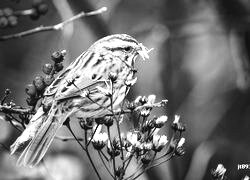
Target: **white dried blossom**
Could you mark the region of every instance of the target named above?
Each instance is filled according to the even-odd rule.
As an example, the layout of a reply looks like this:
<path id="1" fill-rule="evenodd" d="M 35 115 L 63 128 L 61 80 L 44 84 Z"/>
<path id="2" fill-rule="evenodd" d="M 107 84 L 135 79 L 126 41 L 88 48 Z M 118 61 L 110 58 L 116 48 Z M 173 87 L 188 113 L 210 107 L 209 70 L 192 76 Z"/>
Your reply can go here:
<path id="1" fill-rule="evenodd" d="M 99 150 L 103 148 L 105 146 L 108 139 L 108 137 L 107 133 L 103 132 L 103 133 L 100 132 L 102 128 L 103 127 L 99 126 L 98 127 L 96 130 L 95 134 L 93 136 L 91 141 L 94 147 L 94 148 Z"/>
<path id="2" fill-rule="evenodd" d="M 127 135 L 127 141 L 131 143 L 133 146 L 137 144 L 138 144 L 138 134 L 133 132 L 128 132 Z"/>
<path id="3" fill-rule="evenodd" d="M 151 110 L 149 109 L 142 109 L 140 113 L 141 116 L 146 117 L 150 115 Z"/>
<path id="4" fill-rule="evenodd" d="M 134 101 L 135 103 L 139 103 L 142 98 L 142 96 L 138 96 Z"/>
<path id="5" fill-rule="evenodd" d="M 148 103 L 153 104 L 155 103 L 156 95 L 152 94 L 153 95 L 149 95 L 148 98 Z"/>
<path id="6" fill-rule="evenodd" d="M 103 132 L 104 133 L 95 133 L 92 139 L 92 142 L 104 142 L 104 143 L 108 140 L 108 136 L 107 133 Z"/>
<path id="7" fill-rule="evenodd" d="M 180 116 L 179 115 L 175 115 L 175 120 L 174 118 L 173 124 L 175 124 L 179 123 Z"/>
<path id="8" fill-rule="evenodd" d="M 214 173 L 220 177 L 223 177 L 226 171 L 226 168 L 222 165 L 224 164 L 218 164 L 216 170 L 215 168 Z"/>
<path id="9" fill-rule="evenodd" d="M 147 142 L 149 143 L 142 143 L 142 149 L 146 150 L 150 150 L 154 147 L 153 146 L 152 142 Z"/>
<path id="10" fill-rule="evenodd" d="M 126 80 L 125 83 L 125 85 L 131 87 L 129 86 L 134 86 L 132 85 L 136 84 L 137 80 L 137 77 L 134 78 L 130 80 Z"/>
<path id="11" fill-rule="evenodd" d="M 157 128 L 161 128 L 167 121 L 168 117 L 164 115 L 159 117 L 155 120 L 155 124 Z"/>
<path id="12" fill-rule="evenodd" d="M 179 148 L 183 146 L 185 142 L 185 138 L 182 137 L 179 141 L 177 145 L 177 148 Z"/>
<path id="13" fill-rule="evenodd" d="M 250 180 L 250 177 L 246 175 L 243 179 L 244 180 Z"/>
<path id="14" fill-rule="evenodd" d="M 161 135 L 155 134 L 153 137 L 153 142 L 154 150 L 159 151 L 167 144 L 168 140 L 166 135 Z"/>

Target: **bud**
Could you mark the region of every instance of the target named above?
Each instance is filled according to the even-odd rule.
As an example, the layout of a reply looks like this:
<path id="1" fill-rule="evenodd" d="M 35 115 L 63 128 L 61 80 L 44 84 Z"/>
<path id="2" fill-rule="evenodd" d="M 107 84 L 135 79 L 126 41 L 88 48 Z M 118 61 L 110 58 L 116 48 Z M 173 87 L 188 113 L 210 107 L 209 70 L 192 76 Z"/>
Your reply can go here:
<path id="1" fill-rule="evenodd" d="M 105 117 L 105 121 L 104 124 L 108 127 L 112 126 L 113 124 L 113 120 L 114 122 L 113 117 Z"/>
<path id="2" fill-rule="evenodd" d="M 79 118 L 79 123 L 81 128 L 85 130 L 91 130 L 93 127 L 93 121 L 95 121 L 91 118 L 89 118 L 83 119 L 84 118 Z"/>
<path id="3" fill-rule="evenodd" d="M 111 73 L 110 71 L 109 76 L 108 78 L 113 82 L 115 82 L 116 81 L 118 77 L 116 73 L 112 72 Z"/>
<path id="4" fill-rule="evenodd" d="M 95 122 L 98 124 L 104 124 L 105 122 L 105 118 L 101 117 L 102 118 L 95 118 Z"/>
<path id="5" fill-rule="evenodd" d="M 110 141 L 108 141 L 107 149 L 107 153 L 113 158 L 119 155 L 120 155 L 120 150 L 116 149 L 111 147 Z"/>

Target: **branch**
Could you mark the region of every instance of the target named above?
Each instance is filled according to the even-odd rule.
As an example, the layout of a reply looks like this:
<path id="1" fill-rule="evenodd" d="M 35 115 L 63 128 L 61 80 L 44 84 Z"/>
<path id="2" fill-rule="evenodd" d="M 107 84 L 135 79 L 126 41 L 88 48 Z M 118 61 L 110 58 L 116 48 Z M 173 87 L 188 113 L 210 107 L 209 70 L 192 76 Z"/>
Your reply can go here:
<path id="1" fill-rule="evenodd" d="M 71 140 L 75 141 L 77 140 L 73 137 L 68 137 L 64 136 L 66 137 L 62 136 L 57 136 L 59 135 L 55 136 L 55 140 L 56 139 L 63 141 L 73 141 Z M 78 142 L 79 141 L 83 141 L 83 138 L 77 137 Z"/>
<path id="2" fill-rule="evenodd" d="M 56 31 L 61 30 L 68 24 L 76 20 L 81 18 L 82 17 L 92 16 L 100 14 L 106 11 L 108 9 L 105 7 L 103 7 L 94 11 L 86 12 L 88 13 L 82 12 L 81 12 L 78 14 L 67 20 L 55 25 L 47 26 L 40 26 L 33 29 L 32 29 L 18 33 L 9 35 L 2 36 L 0 37 L 0 41 L 4 41 L 6 40 L 19 38 L 30 35 L 35 34 L 40 32 L 51 31 Z"/>
<path id="3" fill-rule="evenodd" d="M 12 106 L 6 105 L 0 105 L 0 112 L 6 113 L 21 114 L 32 114 L 32 110 L 28 108 L 16 108 Z"/>

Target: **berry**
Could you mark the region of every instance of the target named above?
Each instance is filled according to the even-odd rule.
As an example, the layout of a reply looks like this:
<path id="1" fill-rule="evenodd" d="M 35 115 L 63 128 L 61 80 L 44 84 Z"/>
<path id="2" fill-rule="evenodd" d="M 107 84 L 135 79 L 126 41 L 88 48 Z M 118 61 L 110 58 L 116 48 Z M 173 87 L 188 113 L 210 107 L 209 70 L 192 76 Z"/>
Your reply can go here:
<path id="1" fill-rule="evenodd" d="M 53 68 L 53 65 L 48 63 L 43 65 L 42 70 L 45 74 L 49 75 L 51 72 Z"/>
<path id="2" fill-rule="evenodd" d="M 63 68 L 64 67 L 62 63 L 56 63 L 54 67 L 56 72 L 60 72 Z"/>
<path id="3" fill-rule="evenodd" d="M 54 77 L 51 75 L 46 75 L 44 79 L 44 82 L 46 86 L 48 86 L 54 81 Z"/>
<path id="4" fill-rule="evenodd" d="M 0 17 L 0 28 L 3 28 L 7 26 L 8 25 L 8 21 L 6 17 Z"/>
<path id="5" fill-rule="evenodd" d="M 4 7 L 3 12 L 5 16 L 9 16 L 13 15 L 13 10 L 10 8 L 5 8 Z"/>
<path id="6" fill-rule="evenodd" d="M 48 5 L 44 3 L 43 3 L 41 4 L 37 7 L 37 9 L 38 13 L 42 15 L 46 14 L 48 11 Z"/>
<path id="7" fill-rule="evenodd" d="M 17 25 L 17 17 L 15 16 L 9 16 L 8 19 L 9 25 L 12 26 L 12 27 Z"/>
<path id="8" fill-rule="evenodd" d="M 51 57 L 51 58 L 55 63 L 59 63 L 63 61 L 64 57 L 62 54 L 63 53 L 61 53 L 57 51 L 53 53 Z"/>
<path id="9" fill-rule="evenodd" d="M 38 91 L 41 91 L 45 89 L 45 85 L 44 80 L 42 76 L 36 76 L 34 80 L 33 79 L 33 83 Z"/>
<path id="10" fill-rule="evenodd" d="M 26 94 L 30 96 L 35 96 L 36 94 L 36 86 L 35 88 L 34 84 L 28 84 L 25 89 Z"/>

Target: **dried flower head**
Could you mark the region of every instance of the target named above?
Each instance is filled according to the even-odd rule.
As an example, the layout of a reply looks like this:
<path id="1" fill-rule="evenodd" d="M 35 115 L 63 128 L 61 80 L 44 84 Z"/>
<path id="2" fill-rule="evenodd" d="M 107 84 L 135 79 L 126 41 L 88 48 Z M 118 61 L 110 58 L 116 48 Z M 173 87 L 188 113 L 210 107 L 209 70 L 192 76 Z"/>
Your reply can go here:
<path id="1" fill-rule="evenodd" d="M 164 125 L 167 121 L 168 117 L 164 115 L 159 117 L 155 120 L 155 126 L 156 128 L 160 128 L 164 126 Z"/>
<path id="2" fill-rule="evenodd" d="M 161 151 L 163 148 L 168 142 L 167 136 L 165 135 L 160 135 L 157 134 L 153 135 L 153 150 L 157 152 Z"/>
<path id="3" fill-rule="evenodd" d="M 218 164 L 216 169 L 215 169 L 211 171 L 211 176 L 212 174 L 213 179 L 218 179 L 223 180 L 223 179 L 225 175 L 226 169 L 223 165 L 224 164 Z"/>

